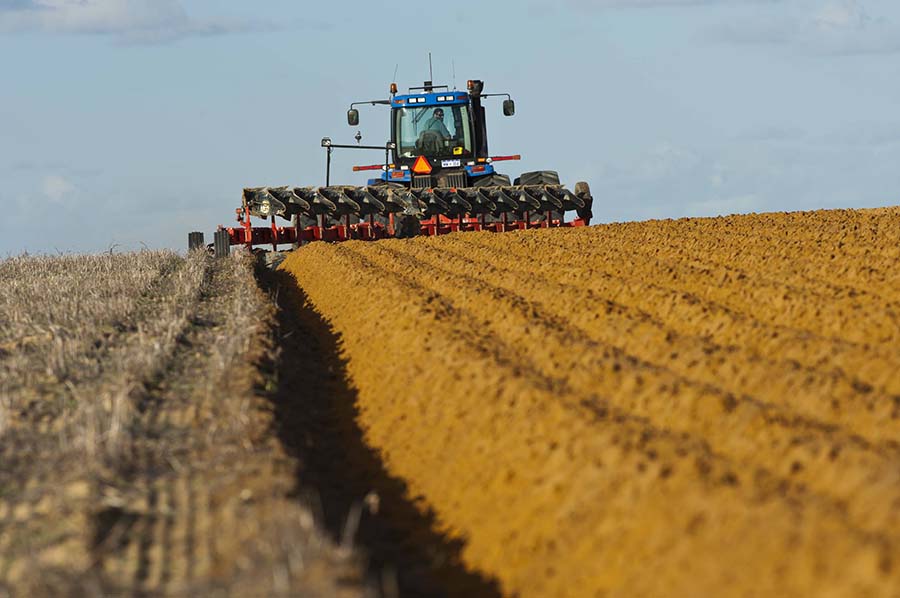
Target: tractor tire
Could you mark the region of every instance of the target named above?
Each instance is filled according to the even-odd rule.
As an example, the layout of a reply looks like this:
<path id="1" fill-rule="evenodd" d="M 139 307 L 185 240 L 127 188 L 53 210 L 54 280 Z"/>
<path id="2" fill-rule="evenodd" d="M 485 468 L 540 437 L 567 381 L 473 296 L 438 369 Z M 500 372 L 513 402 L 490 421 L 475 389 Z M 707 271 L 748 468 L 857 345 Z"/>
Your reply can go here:
<path id="1" fill-rule="evenodd" d="M 214 256 L 217 258 L 222 258 L 230 256 L 230 237 L 228 231 L 224 229 L 215 231 L 214 240 Z"/>
<path id="2" fill-rule="evenodd" d="M 576 210 L 578 217 L 585 220 L 588 225 L 593 217 L 592 208 L 593 200 L 588 183 L 581 181 L 576 183 L 573 193 L 585 202 L 585 207 Z"/>
<path id="3" fill-rule="evenodd" d="M 401 214 L 394 214 L 394 237 L 398 239 L 410 239 L 418 235 L 420 230 L 419 219 L 414 216 L 405 216 Z M 398 183 L 392 183 L 388 181 L 378 181 L 369 187 L 393 187 L 401 189 L 406 187 Z M 391 219 L 387 216 L 376 215 L 374 220 L 386 228 L 390 226 Z M 406 220 L 409 218 L 413 220 Z"/>
<path id="4" fill-rule="evenodd" d="M 292 225 L 297 231 L 298 235 L 302 231 L 311 226 L 318 226 L 319 224 L 318 219 L 309 216 L 305 214 L 296 214 L 291 218 Z M 292 249 L 296 250 L 303 245 L 299 242 L 292 243 Z"/>
<path id="5" fill-rule="evenodd" d="M 509 175 L 495 173 L 493 174 L 476 178 L 472 183 L 472 187 L 493 186 L 511 186 Z M 490 223 L 501 222 L 502 218 L 489 214 L 485 215 L 485 221 Z"/>
<path id="6" fill-rule="evenodd" d="M 546 171 L 536 171 L 524 173 L 515 179 L 514 185 L 559 185 L 560 183 L 558 172 L 557 171 Z"/>
<path id="7" fill-rule="evenodd" d="M 515 179 L 514 185 L 559 185 L 560 181 L 559 176 L 557 171 L 548 171 L 534 171 L 524 173 Z M 542 214 L 532 213 L 530 219 L 531 223 L 538 223 L 543 222 L 546 218 L 546 214 Z M 564 221 L 564 213 L 559 211 L 553 210 L 550 215 L 551 219 L 555 220 Z"/>
<path id="8" fill-rule="evenodd" d="M 397 214 L 394 218 L 394 237 L 400 239 L 412 238 L 418 236 L 421 230 L 421 222 L 415 215 Z"/>
<path id="9" fill-rule="evenodd" d="M 189 251 L 192 251 L 196 249 L 203 249 L 205 245 L 204 238 L 204 233 L 195 231 L 189 233 L 188 240 Z"/>
<path id="10" fill-rule="evenodd" d="M 491 186 L 510 186 L 510 179 L 508 175 L 499 174 L 495 173 L 495 174 L 488 175 L 476 178 L 472 184 L 474 187 Z"/>

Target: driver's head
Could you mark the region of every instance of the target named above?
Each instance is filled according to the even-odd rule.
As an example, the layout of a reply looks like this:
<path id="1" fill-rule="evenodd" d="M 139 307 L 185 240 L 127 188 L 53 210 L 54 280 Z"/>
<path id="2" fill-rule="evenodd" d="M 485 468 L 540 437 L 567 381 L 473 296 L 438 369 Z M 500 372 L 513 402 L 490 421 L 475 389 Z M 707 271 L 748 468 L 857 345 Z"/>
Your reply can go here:
<path id="1" fill-rule="evenodd" d="M 442 109 L 438 108 L 434 110 L 434 116 L 441 119 L 444 117 L 444 113 Z"/>

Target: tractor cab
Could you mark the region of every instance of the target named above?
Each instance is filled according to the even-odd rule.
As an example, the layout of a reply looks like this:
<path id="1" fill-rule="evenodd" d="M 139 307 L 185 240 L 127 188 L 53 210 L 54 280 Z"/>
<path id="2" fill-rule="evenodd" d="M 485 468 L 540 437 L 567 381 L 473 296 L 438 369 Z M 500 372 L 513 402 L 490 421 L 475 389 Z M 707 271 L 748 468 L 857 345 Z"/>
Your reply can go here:
<path id="1" fill-rule="evenodd" d="M 371 179 L 370 185 L 378 181 L 398 183 L 417 188 L 424 188 L 444 185 L 454 187 L 468 186 L 474 179 L 495 174 L 488 151 L 485 111 L 481 99 L 491 95 L 483 94 L 483 81 L 468 81 L 467 91 L 451 90 L 445 86 L 426 81 L 422 87 L 411 87 L 408 94 L 398 94 L 396 84 L 391 84 L 391 99 L 369 102 L 388 104 L 391 109 L 391 143 L 393 147 L 393 163 L 388 165 L 380 179 Z M 491 94 L 507 96 L 503 106 L 504 115 L 514 115 L 514 104 L 507 94 Z M 359 123 L 359 113 L 352 104 L 348 116 L 348 123 L 354 126 Z"/>
<path id="2" fill-rule="evenodd" d="M 430 94 L 434 97 L 422 96 L 410 96 L 395 98 L 392 103 L 393 107 L 393 140 L 396 145 L 396 161 L 400 163 L 413 162 L 420 156 L 431 158 L 468 158 L 473 156 L 474 144 L 474 129 L 468 104 L 465 93 L 461 95 L 462 101 L 458 100 L 455 95 L 442 95 Z M 423 104 L 411 103 L 420 99 L 424 100 Z"/>

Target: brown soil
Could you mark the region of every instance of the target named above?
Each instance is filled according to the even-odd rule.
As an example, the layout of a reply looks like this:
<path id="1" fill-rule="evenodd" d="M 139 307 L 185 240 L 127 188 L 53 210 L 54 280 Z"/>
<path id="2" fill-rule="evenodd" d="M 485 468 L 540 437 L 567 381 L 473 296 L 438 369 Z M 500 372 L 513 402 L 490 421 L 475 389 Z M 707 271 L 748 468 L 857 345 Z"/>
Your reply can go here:
<path id="1" fill-rule="evenodd" d="M 436 530 L 466 542 L 460 557 L 469 568 L 500 580 L 504 594 L 527 596 L 899 596 L 900 592 L 900 315 L 900 208 L 651 222 L 498 235 L 471 233 L 410 241 L 307 246 L 289 256 L 285 265 L 323 320 L 334 329 L 355 395 L 358 425 L 392 477 L 405 480 L 421 511 L 434 512 Z"/>
<path id="2" fill-rule="evenodd" d="M 275 341 L 279 349 L 278 389 L 274 401 L 281 440 L 297 463 L 296 475 L 301 493 L 313 496 L 307 501 L 316 507 L 321 522 L 341 545 L 354 545 L 369 558 L 369 573 L 385 598 L 438 598 L 454 596 L 500 596 L 496 582 L 482 575 L 468 571 L 460 561 L 461 541 L 449 539 L 435 529 L 433 514 L 426 509 L 417 509 L 407 492 L 406 483 L 387 472 L 377 453 L 362 441 L 362 434 L 355 420 L 356 391 L 346 372 L 346 363 L 341 359 L 334 332 L 311 308 L 291 277 L 283 272 L 262 274 L 265 286 L 273 291 L 280 305 Z"/>

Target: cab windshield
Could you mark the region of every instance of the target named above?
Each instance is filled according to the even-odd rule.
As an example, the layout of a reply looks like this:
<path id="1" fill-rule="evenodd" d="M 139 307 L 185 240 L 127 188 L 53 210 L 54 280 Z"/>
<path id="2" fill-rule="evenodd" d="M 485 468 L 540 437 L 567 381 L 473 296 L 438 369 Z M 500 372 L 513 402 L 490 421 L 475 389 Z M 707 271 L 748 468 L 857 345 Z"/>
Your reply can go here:
<path id="1" fill-rule="evenodd" d="M 406 107 L 394 109 L 395 134 L 398 155 L 403 158 L 410 158 L 422 155 L 429 157 L 450 157 L 471 156 L 473 143 L 468 106 L 464 105 L 451 106 Z"/>

